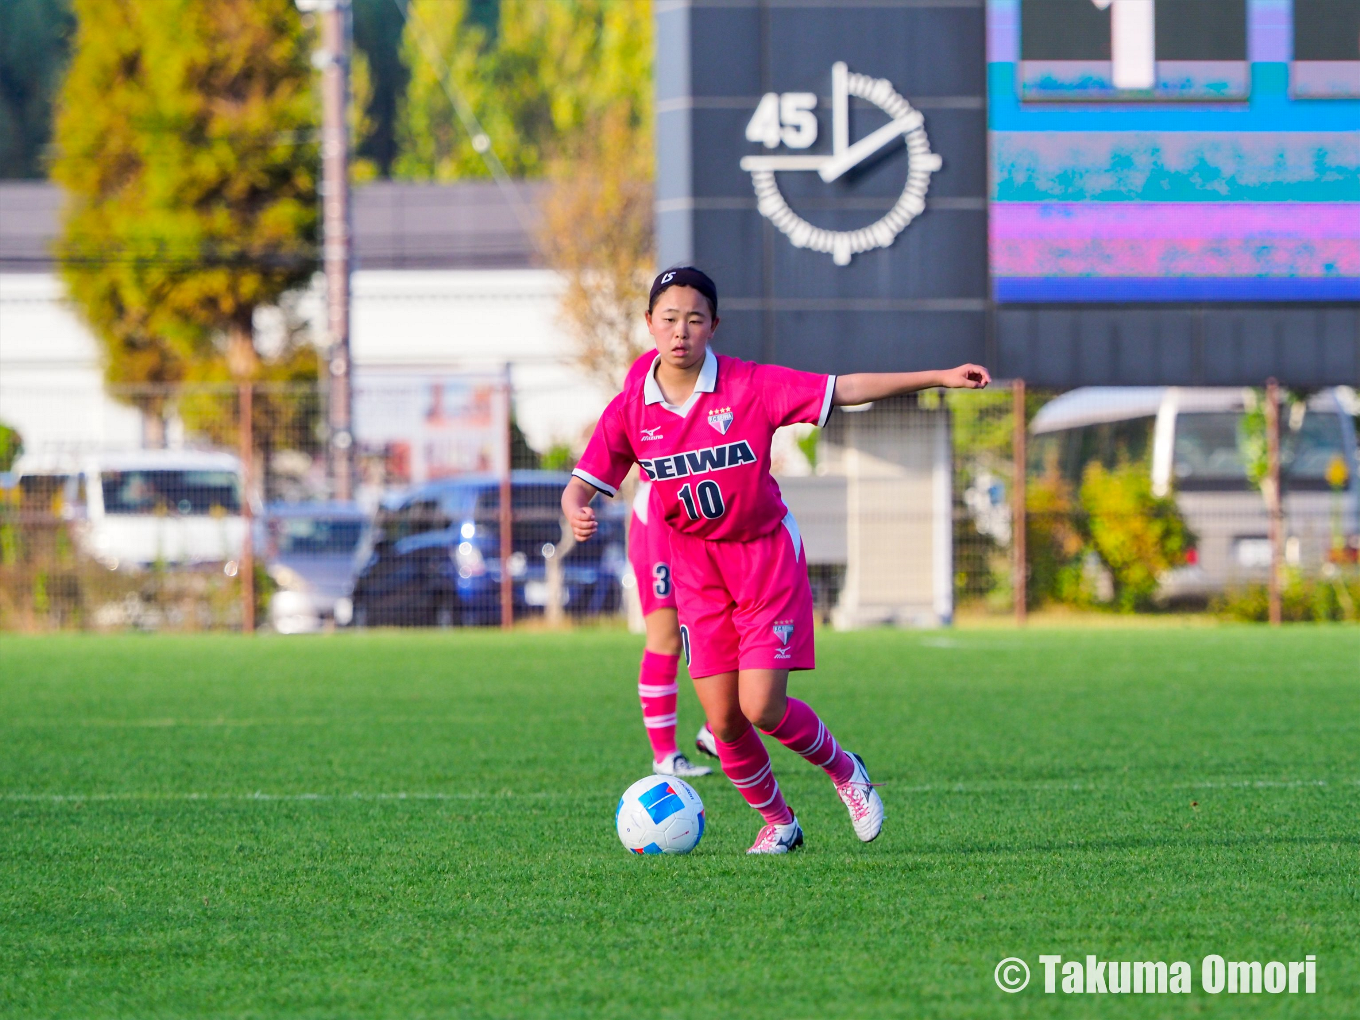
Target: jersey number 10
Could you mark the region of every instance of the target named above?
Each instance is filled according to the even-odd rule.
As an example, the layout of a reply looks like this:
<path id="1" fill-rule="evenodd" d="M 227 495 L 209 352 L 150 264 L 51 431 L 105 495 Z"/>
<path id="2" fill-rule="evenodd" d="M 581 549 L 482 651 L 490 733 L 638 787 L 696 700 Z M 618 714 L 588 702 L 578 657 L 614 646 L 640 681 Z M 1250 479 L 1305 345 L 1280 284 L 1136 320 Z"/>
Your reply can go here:
<path id="1" fill-rule="evenodd" d="M 701 516 L 711 520 L 721 517 L 725 512 L 725 506 L 720 488 L 714 480 L 706 480 L 699 483 L 693 492 L 688 482 L 680 488 L 678 496 L 684 506 L 690 520 L 699 520 Z"/>

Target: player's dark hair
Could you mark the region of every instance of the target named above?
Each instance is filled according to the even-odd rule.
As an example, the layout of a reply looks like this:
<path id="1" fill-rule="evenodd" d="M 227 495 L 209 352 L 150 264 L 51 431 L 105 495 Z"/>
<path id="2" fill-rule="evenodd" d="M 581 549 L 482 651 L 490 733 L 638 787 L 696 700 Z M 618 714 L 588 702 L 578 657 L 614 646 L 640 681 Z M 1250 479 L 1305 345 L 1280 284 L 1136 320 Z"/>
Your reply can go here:
<path id="1" fill-rule="evenodd" d="M 689 266 L 678 266 L 669 268 L 658 275 L 652 285 L 649 298 L 648 313 L 652 312 L 660 296 L 668 289 L 678 286 L 690 287 L 700 292 L 709 303 L 711 316 L 717 318 L 717 288 L 712 279 L 699 269 Z"/>

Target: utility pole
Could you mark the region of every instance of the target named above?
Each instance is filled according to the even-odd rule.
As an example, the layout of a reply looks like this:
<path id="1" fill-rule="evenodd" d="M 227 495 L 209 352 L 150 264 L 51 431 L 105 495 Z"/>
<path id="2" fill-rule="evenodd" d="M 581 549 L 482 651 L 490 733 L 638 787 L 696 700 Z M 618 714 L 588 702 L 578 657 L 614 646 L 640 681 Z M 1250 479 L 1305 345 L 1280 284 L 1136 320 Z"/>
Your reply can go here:
<path id="1" fill-rule="evenodd" d="M 330 470 L 334 499 L 349 500 L 353 495 L 352 366 L 350 352 L 350 286 L 352 245 L 348 158 L 349 73 L 352 36 L 351 0 L 294 0 L 299 11 L 320 18 L 321 49 L 313 53 L 313 63 L 322 73 L 322 140 L 323 261 L 326 285 L 327 337 L 327 359 L 330 376 L 328 410 Z"/>

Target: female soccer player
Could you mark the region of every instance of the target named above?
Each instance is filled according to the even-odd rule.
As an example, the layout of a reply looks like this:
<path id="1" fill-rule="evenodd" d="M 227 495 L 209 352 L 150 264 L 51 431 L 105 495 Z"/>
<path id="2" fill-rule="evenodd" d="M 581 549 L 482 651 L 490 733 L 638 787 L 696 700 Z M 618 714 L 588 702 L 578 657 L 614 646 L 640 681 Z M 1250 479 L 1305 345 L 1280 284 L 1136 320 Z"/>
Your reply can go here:
<path id="1" fill-rule="evenodd" d="M 651 483 L 641 479 L 637 486 L 629 527 L 628 553 L 637 585 L 646 631 L 644 651 L 639 671 L 638 690 L 644 725 L 653 753 L 653 770 L 656 774 L 690 778 L 711 774 L 711 768 L 693 763 L 677 748 L 676 738 L 678 685 L 677 678 L 681 641 L 677 616 L 674 583 L 671 576 L 670 529 Z M 637 359 L 625 379 L 625 388 L 647 374 L 656 358 L 654 350 Z M 696 736 L 696 748 L 715 757 L 718 753 L 711 730 L 706 722 Z"/>
<path id="2" fill-rule="evenodd" d="M 627 387 L 607 406 L 563 496 L 562 507 L 578 541 L 586 541 L 599 527 L 589 503 L 597 490 L 613 495 L 634 461 L 653 486 L 671 533 L 671 563 L 682 643 L 697 692 L 714 734 L 723 771 L 766 822 L 748 853 L 782 854 L 803 844 L 802 829 L 780 793 L 767 752 L 751 724 L 828 772 L 862 842 L 874 839 L 881 830 L 884 808 L 861 758 L 844 751 L 807 703 L 787 696 L 788 671 L 814 668 L 813 607 L 800 533 L 770 473 L 770 441 L 777 428 L 802 421 L 825 425 L 833 406 L 863 403 L 933 387 L 983 388 L 991 381 L 986 369 L 972 364 L 942 371 L 826 376 L 714 355 L 708 344 L 718 324 L 716 286 L 702 271 L 688 267 L 664 271 L 652 285 L 646 322 L 658 349 L 650 371 Z"/>

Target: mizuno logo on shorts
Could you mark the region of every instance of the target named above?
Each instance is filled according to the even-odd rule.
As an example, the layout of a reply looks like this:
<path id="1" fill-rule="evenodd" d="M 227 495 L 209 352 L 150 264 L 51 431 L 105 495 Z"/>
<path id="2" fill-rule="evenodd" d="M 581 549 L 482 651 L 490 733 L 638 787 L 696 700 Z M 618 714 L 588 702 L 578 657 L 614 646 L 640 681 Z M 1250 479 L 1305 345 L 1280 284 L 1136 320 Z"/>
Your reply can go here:
<path id="1" fill-rule="evenodd" d="M 639 464 L 649 480 L 668 479 L 703 474 L 718 470 L 757 463 L 757 458 L 748 442 L 744 440 L 735 443 L 700 449 L 652 459 L 640 459 Z"/>

